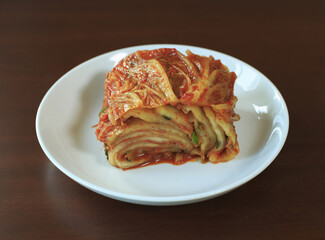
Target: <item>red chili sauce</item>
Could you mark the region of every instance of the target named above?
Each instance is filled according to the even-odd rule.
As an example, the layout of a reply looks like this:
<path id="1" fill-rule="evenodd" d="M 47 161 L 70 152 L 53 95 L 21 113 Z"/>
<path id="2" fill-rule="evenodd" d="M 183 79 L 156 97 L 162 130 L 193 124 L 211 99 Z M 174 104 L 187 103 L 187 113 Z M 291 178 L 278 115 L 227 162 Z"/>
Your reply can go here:
<path id="1" fill-rule="evenodd" d="M 191 161 L 193 162 L 198 160 L 199 156 L 184 154 L 181 160 L 175 161 L 175 153 L 173 153 L 172 156 L 168 157 L 166 157 L 162 155 L 156 155 L 150 156 L 151 160 L 149 160 L 143 163 L 133 167 L 125 169 L 122 169 L 123 171 L 132 169 L 141 168 L 146 166 L 160 164 L 164 163 L 168 163 L 174 165 L 182 165 L 186 163 Z M 149 155 L 148 156 L 149 158 Z"/>

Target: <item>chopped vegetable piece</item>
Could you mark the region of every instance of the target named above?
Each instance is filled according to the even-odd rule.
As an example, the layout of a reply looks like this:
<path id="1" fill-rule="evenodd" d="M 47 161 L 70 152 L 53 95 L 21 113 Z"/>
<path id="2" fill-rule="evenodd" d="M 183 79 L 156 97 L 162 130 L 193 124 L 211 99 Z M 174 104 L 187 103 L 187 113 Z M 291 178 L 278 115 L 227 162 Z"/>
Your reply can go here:
<path id="1" fill-rule="evenodd" d="M 132 151 L 130 150 L 129 152 L 128 150 L 125 154 L 125 158 L 127 161 L 131 161 L 132 159 Z"/>
<path id="2" fill-rule="evenodd" d="M 193 131 L 192 138 L 192 144 L 193 142 L 196 146 L 199 145 L 199 138 L 196 133 L 197 132 Z"/>
<path id="3" fill-rule="evenodd" d="M 109 107 L 107 106 L 103 108 L 102 108 L 99 113 L 98 116 L 99 116 Z"/>
<path id="4" fill-rule="evenodd" d="M 164 118 L 168 120 L 170 120 L 172 119 L 164 115 L 163 116 Z"/>

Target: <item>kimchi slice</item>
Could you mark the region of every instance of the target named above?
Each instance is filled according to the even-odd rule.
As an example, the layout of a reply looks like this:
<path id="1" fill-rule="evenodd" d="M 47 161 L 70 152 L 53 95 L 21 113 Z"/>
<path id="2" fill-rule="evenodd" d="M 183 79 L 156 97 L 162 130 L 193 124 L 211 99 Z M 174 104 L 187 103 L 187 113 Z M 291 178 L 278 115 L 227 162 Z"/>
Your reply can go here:
<path id="1" fill-rule="evenodd" d="M 235 114 L 234 110 L 237 99 L 233 94 L 234 83 L 236 78 L 235 73 L 229 71 L 220 61 L 213 58 L 196 55 L 187 50 L 187 57 L 175 49 L 164 48 L 160 49 L 139 51 L 128 56 L 119 62 L 110 73 L 106 75 L 104 100 L 96 131 L 97 138 L 104 143 L 109 163 L 114 166 L 126 169 L 145 165 L 149 163 L 170 162 L 176 164 L 184 163 L 197 157 L 201 158 L 203 162 L 209 161 L 214 163 L 228 161 L 232 159 L 238 154 L 239 150 L 235 129 L 233 122 L 239 120 L 239 115 Z"/>

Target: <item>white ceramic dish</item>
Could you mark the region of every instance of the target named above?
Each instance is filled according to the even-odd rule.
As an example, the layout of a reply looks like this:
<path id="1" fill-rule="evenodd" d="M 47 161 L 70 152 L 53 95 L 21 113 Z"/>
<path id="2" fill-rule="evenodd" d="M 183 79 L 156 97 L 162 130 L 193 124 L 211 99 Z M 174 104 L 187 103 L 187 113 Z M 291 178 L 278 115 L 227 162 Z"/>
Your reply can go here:
<path id="1" fill-rule="evenodd" d="M 137 46 L 123 49 L 107 53 L 86 61 L 73 69 L 60 78 L 45 95 L 39 107 L 36 118 L 36 130 L 38 139 L 43 150 L 55 166 L 68 176 L 85 187 L 100 194 L 111 198 L 133 203 L 149 205 L 176 205 L 197 202 L 221 195 L 232 190 L 249 181 L 265 169 L 276 157 L 283 146 L 287 136 L 289 125 L 288 111 L 285 102 L 277 88 L 262 74 L 252 67 L 237 59 L 219 52 L 192 46 L 163 44 Z M 235 94 L 239 99 L 235 111 L 241 115 L 241 120 L 235 124 L 241 152 L 235 159 L 227 163 L 213 164 L 208 163 L 192 162 L 179 166 L 175 166 L 168 164 L 162 164 L 126 171 L 110 166 L 105 157 L 102 144 L 97 141 L 92 126 L 98 122 L 97 115 L 101 107 L 104 91 L 103 85 L 106 72 L 110 71 L 117 62 L 135 50 L 165 48 L 174 47 L 184 53 L 188 49 L 199 55 L 211 55 L 223 63 L 238 76 L 235 86 Z"/>

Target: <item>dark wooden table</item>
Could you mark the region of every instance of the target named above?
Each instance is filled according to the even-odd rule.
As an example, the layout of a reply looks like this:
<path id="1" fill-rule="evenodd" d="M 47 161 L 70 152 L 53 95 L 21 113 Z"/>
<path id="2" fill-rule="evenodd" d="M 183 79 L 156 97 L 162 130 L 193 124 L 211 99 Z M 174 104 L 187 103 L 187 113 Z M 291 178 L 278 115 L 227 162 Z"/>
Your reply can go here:
<path id="1" fill-rule="evenodd" d="M 209 1 L 187 1 L 178 2 L 154 1 L 67 1 L 63 3 L 46 1 L 0 1 L 0 130 L 0 239 L 206 239 L 325 239 L 325 139 L 324 135 L 325 39 L 325 5 L 323 1 L 240 1 Z M 35 117 L 38 106 L 43 96 L 61 75 L 80 63 L 99 54 L 124 47 L 151 43 L 175 43 L 199 46 L 223 52 L 238 58 L 252 65 L 269 77 L 282 93 L 288 106 L 290 117 L 290 129 L 286 144 L 277 158 L 265 171 L 249 183 L 230 193 L 214 199 L 194 204 L 171 207 L 153 207 L 129 204 L 104 197 L 85 189 L 58 170 L 47 158 L 40 147 L 35 132 Z"/>

